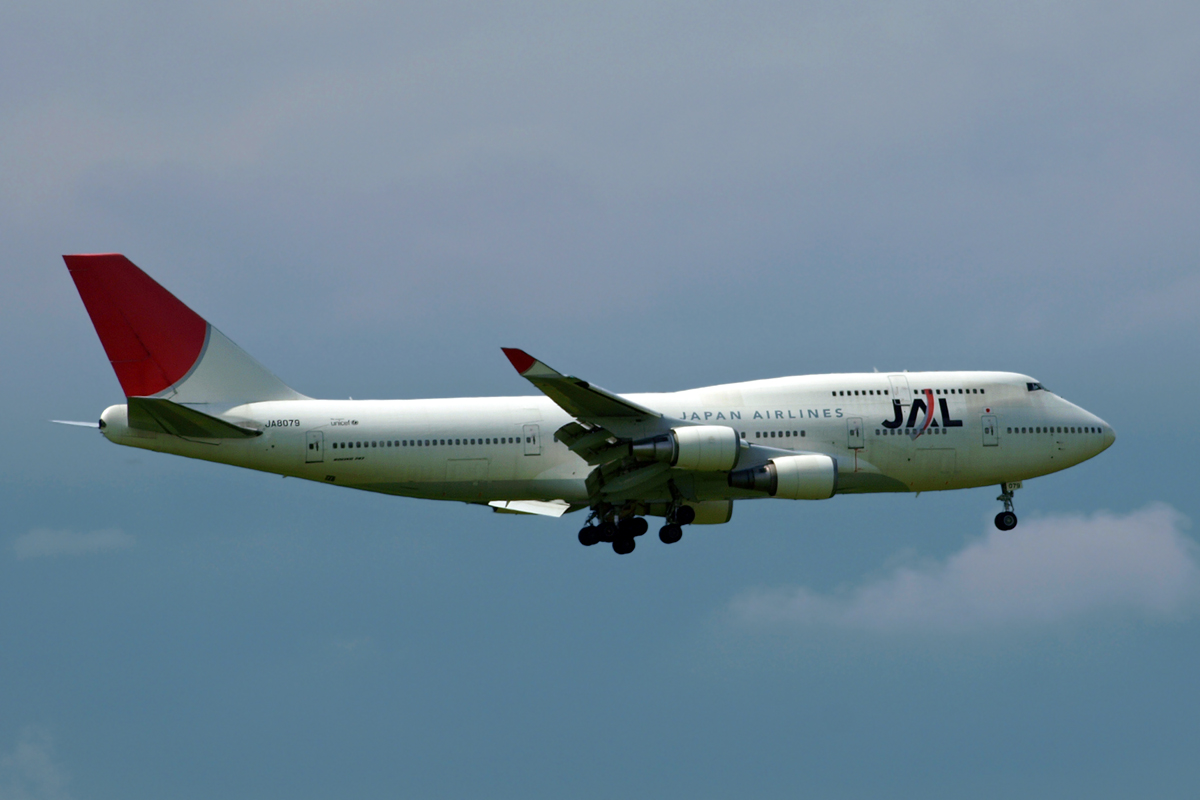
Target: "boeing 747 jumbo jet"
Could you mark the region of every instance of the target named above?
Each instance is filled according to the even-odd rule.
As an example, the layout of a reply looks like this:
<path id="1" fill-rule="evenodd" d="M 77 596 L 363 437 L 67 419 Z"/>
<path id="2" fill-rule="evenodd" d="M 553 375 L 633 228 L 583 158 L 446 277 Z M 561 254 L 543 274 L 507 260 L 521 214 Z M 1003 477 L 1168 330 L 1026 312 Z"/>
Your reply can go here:
<path id="1" fill-rule="evenodd" d="M 478 504 L 500 512 L 554 516 L 589 508 L 591 514 L 577 536 L 584 546 L 607 541 L 618 554 L 629 554 L 649 527 L 645 516 L 665 518 L 658 537 L 667 545 L 681 540 L 683 525 L 728 523 L 735 501 L 757 499 L 823 500 L 838 494 L 935 491 L 999 484 L 1003 508 L 994 521 L 1002 531 L 1016 526 L 1012 495 L 1024 480 L 1062 470 L 1094 457 L 1115 442 L 1112 428 L 1096 416 L 1059 397 L 1028 376 L 1002 372 L 921 372 L 832 374 L 775 378 L 668 393 L 620 395 L 556 371 L 519 349 L 503 349 L 511 364 L 543 395 L 425 400 L 317 400 L 296 392 L 120 254 L 66 255 L 64 259 L 127 399 L 103 411 L 97 427 L 114 443 L 347 487 L 402 496 Z"/>

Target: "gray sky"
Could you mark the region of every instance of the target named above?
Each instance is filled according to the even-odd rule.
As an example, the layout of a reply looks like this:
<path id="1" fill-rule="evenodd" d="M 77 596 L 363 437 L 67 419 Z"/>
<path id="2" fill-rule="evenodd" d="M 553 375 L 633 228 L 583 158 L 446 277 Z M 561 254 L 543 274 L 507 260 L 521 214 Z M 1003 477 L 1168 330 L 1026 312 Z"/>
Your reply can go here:
<path id="1" fill-rule="evenodd" d="M 212 3 L 193 8 L 70 1 L 0 7 L 0 236 L 8 250 L 0 322 L 9 454 L 0 471 L 0 799 L 172 797 L 842 797 L 1189 797 L 1199 782 L 1200 577 L 1193 430 L 1200 296 L 1199 9 L 1194 3 L 820 4 L 439 4 L 429 11 L 380 3 Z M 1116 426 L 1117 445 L 1088 464 L 1028 483 L 1017 499 L 1022 526 L 1007 536 L 991 530 L 995 490 L 739 504 L 732 522 L 621 558 L 576 544 L 577 518 L 551 521 L 344 491 L 127 449 L 43 419 L 92 419 L 121 394 L 59 255 L 120 250 L 303 393 L 331 397 L 423 397 L 529 393 L 497 348 L 513 345 L 616 391 L 657 391 L 802 372 L 910 369 L 1009 369 L 1027 373 Z"/>

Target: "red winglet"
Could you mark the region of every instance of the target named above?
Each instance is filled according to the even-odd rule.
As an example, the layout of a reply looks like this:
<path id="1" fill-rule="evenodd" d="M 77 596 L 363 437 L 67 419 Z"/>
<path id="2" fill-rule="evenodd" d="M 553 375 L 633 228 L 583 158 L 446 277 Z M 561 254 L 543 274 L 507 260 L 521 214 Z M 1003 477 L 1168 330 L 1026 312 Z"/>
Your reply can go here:
<path id="1" fill-rule="evenodd" d="M 125 394 L 129 397 L 154 395 L 173 385 L 186 375 L 201 354 L 207 333 L 207 322 L 120 254 L 64 255 L 65 261 Z"/>
<path id="2" fill-rule="evenodd" d="M 503 352 L 510 361 L 519 374 L 523 374 L 529 370 L 536 363 L 536 359 L 531 356 L 522 350 L 513 348 L 502 348 Z"/>

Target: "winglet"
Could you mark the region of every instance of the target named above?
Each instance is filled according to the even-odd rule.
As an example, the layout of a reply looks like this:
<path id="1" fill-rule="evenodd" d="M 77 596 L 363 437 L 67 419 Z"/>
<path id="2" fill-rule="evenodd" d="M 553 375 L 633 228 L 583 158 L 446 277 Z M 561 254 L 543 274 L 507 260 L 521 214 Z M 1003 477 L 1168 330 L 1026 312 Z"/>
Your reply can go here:
<path id="1" fill-rule="evenodd" d="M 503 352 L 510 361 L 516 370 L 522 375 L 531 369 L 537 362 L 537 360 L 524 351 L 516 348 L 501 348 Z"/>
<path id="2" fill-rule="evenodd" d="M 563 378 L 563 374 L 554 369 L 520 349 L 512 348 L 501 348 L 515 369 L 524 377 L 531 380 L 535 378 Z"/>

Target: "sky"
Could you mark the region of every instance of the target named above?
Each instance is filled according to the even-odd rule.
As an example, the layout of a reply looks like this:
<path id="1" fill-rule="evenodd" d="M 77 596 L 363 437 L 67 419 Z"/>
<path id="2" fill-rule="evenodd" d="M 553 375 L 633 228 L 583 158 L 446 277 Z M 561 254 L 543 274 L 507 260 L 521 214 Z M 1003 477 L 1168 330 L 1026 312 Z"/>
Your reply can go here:
<path id="1" fill-rule="evenodd" d="M 0 799 L 458 797 L 1192 798 L 1200 781 L 1200 560 L 1194 429 L 1200 308 L 1200 7 L 1193 3 L 602 3 L 217 2 L 195 5 L 53 0 L 0 6 L 0 240 L 6 244 L 0 310 L 1 411 L 10 422 L 0 488 Z M 782 375 L 867 370 L 997 369 L 1025 373 L 1114 426 L 1117 443 L 1091 462 L 1028 482 L 1016 496 L 1017 530 L 995 531 L 996 489 L 739 503 L 729 525 L 691 529 L 676 546 L 646 540 L 628 557 L 577 545 L 578 516 L 554 520 L 350 491 L 124 448 L 48 419 L 90 420 L 123 397 L 61 259 L 62 253 L 121 251 L 299 391 L 314 397 L 407 398 L 531 394 L 498 349 L 520 346 L 557 368 L 619 392 L 663 391 Z"/>

